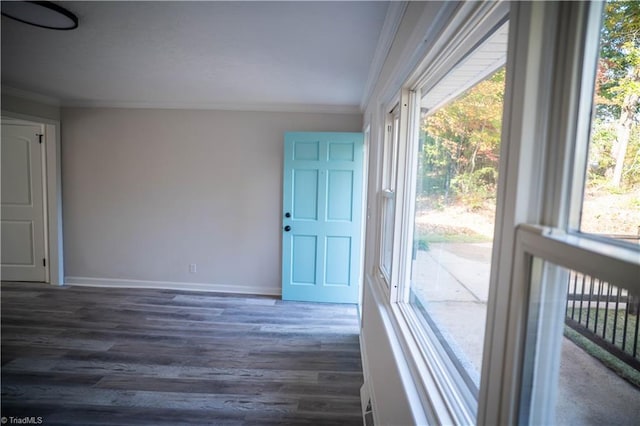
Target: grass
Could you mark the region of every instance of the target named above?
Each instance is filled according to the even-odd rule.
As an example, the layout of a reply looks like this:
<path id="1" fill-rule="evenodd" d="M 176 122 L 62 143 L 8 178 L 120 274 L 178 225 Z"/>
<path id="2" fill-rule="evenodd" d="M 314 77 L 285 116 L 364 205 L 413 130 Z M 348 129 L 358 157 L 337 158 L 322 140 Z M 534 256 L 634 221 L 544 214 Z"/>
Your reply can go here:
<path id="1" fill-rule="evenodd" d="M 635 328 L 639 317 L 632 315 L 628 315 L 625 329 L 625 310 L 594 308 L 588 310 L 585 308 L 572 310 L 572 301 L 570 301 L 567 314 L 572 316 L 575 321 L 587 328 L 587 317 L 589 321 L 589 329 L 600 337 L 604 334 L 604 339 L 633 357 L 633 344 L 635 337 Z M 597 359 L 625 380 L 640 388 L 640 372 L 608 351 L 566 325 L 564 335 L 592 356 Z M 624 349 L 622 348 L 623 335 L 626 343 Z M 612 340 L 615 322 L 615 340 Z M 640 355 L 634 357 L 639 360 Z M 598 322 L 595 328 L 596 318 Z M 582 312 L 582 318 L 579 317 Z"/>
<path id="2" fill-rule="evenodd" d="M 421 237 L 415 240 L 416 245 L 418 250 L 428 251 L 430 243 L 477 243 L 491 241 L 486 239 L 486 237 L 481 238 L 472 236 L 464 235 L 452 235 L 434 234 L 425 237 Z"/>
<path id="3" fill-rule="evenodd" d="M 589 321 L 589 329 L 602 338 L 604 325 L 606 323 L 605 337 L 603 338 L 633 357 L 633 342 L 635 338 L 635 328 L 638 317 L 630 314 L 627 319 L 626 330 L 624 329 L 625 323 L 624 324 L 625 310 L 623 309 L 616 310 L 614 309 L 597 309 L 593 308 L 588 311 L 586 308 L 582 308 L 582 316 L 580 324 L 587 328 L 587 313 Z M 581 309 L 577 307 L 572 314 L 572 303 L 570 300 L 567 314 L 572 316 L 575 321 L 578 321 Z M 616 323 L 615 332 L 616 332 L 615 341 L 612 341 L 614 326 L 614 319 Z M 625 337 L 625 347 L 622 346 L 623 336 Z M 596 316 L 598 323 L 594 331 Z"/>
<path id="4" fill-rule="evenodd" d="M 418 250 L 429 251 L 429 243 L 475 243 L 492 242 L 491 238 L 486 236 L 469 230 L 465 228 L 463 233 L 457 228 L 445 229 L 447 230 L 440 229 L 436 231 L 421 232 L 421 234 L 415 241 Z"/>

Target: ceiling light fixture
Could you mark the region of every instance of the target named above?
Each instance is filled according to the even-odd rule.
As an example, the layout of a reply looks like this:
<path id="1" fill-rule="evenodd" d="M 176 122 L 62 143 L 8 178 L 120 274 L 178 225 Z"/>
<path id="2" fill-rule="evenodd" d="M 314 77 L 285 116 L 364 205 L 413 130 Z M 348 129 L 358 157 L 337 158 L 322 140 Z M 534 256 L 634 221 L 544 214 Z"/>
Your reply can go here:
<path id="1" fill-rule="evenodd" d="M 43 28 L 58 30 L 71 30 L 77 28 L 78 24 L 78 18 L 71 12 L 49 1 L 1 1 L 1 14 L 18 21 Z"/>

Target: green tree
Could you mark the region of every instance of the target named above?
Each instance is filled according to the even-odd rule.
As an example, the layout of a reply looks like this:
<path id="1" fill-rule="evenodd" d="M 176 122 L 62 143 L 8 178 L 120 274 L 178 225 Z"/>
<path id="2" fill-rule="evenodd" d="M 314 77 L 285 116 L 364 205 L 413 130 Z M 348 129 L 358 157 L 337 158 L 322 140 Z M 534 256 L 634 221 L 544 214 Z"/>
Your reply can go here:
<path id="1" fill-rule="evenodd" d="M 601 37 L 601 45 L 596 86 L 597 120 L 604 124 L 611 123 L 614 127 L 615 137 L 611 145 L 611 164 L 613 169 L 610 182 L 615 188 L 621 185 L 630 140 L 640 117 L 640 1 L 610 1 L 605 4 Z M 633 152 L 631 157 L 638 157 Z"/>
<path id="2" fill-rule="evenodd" d="M 504 67 L 487 79 L 476 85 L 449 104 L 424 119 L 422 127 L 421 171 L 423 175 L 423 195 L 438 193 L 448 198 L 450 189 L 457 196 L 478 201 L 494 197 L 499 155 L 505 72 Z"/>

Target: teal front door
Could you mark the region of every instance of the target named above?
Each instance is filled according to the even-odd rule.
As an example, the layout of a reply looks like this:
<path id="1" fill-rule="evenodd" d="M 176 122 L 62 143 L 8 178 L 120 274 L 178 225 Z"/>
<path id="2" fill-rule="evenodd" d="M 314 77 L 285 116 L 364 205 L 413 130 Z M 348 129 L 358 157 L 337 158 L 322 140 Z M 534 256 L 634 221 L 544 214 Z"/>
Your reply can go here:
<path id="1" fill-rule="evenodd" d="M 286 300 L 343 303 L 357 303 L 359 297 L 363 172 L 363 137 L 362 133 L 302 132 L 287 132 L 285 136 L 284 157 L 284 186 L 282 220 L 283 247 L 282 298 Z"/>

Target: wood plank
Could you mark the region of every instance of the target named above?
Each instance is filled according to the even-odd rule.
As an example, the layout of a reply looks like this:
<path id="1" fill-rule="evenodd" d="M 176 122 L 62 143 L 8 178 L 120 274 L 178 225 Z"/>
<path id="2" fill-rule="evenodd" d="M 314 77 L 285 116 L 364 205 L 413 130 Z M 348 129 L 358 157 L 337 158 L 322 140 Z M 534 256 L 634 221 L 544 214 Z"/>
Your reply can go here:
<path id="1" fill-rule="evenodd" d="M 362 425 L 359 390 L 362 383 L 358 317 L 355 306 L 285 302 L 274 298 L 169 290 L 62 287 L 22 283 L 2 283 L 2 415 L 15 417 L 42 416 L 45 424 L 76 425 L 212 424 L 223 425 Z"/>

